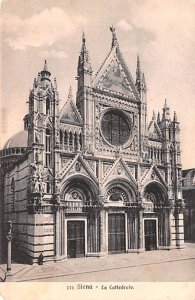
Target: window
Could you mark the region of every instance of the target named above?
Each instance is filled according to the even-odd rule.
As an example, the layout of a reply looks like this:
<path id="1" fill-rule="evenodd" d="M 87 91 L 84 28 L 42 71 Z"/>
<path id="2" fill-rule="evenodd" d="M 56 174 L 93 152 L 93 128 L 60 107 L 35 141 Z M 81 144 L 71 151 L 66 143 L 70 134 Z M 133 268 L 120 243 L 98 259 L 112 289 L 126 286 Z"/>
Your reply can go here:
<path id="1" fill-rule="evenodd" d="M 125 144 L 128 140 L 130 136 L 130 127 L 128 122 L 127 119 L 124 114 L 119 111 L 115 110 L 112 110 L 105 113 L 102 119 L 102 132 L 105 139 L 111 144 L 117 146 Z"/>
<path id="2" fill-rule="evenodd" d="M 46 192 L 47 194 L 51 194 L 52 192 L 52 181 L 50 176 L 47 176 L 46 183 Z"/>
<path id="3" fill-rule="evenodd" d="M 49 114 L 50 112 L 50 100 L 47 96 L 46 101 L 46 114 Z"/>
<path id="4" fill-rule="evenodd" d="M 50 129 L 47 128 L 46 131 L 46 166 L 51 166 L 51 133 Z"/>

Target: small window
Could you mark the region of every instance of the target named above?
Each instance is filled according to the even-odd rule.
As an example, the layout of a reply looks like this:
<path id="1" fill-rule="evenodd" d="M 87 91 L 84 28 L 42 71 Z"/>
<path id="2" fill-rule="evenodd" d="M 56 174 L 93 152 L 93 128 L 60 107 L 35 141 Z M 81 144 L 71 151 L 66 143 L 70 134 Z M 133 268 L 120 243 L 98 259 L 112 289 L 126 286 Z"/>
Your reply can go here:
<path id="1" fill-rule="evenodd" d="M 46 131 L 46 154 L 45 152 L 46 156 L 46 166 L 51 166 L 51 133 L 50 129 L 47 128 Z"/>
<path id="2" fill-rule="evenodd" d="M 50 113 L 50 100 L 47 96 L 46 101 L 46 115 Z"/>

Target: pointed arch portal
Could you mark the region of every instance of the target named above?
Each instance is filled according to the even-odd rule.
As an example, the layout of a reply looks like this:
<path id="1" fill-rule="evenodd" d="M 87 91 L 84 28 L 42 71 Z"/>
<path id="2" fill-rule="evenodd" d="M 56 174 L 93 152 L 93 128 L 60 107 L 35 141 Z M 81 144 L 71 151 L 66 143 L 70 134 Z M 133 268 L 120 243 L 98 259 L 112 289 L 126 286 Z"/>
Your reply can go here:
<path id="1" fill-rule="evenodd" d="M 168 195 L 166 190 L 162 184 L 154 181 L 147 184 L 144 189 L 144 203 L 146 214 L 145 212 L 144 225 L 144 240 L 145 250 L 155 250 L 161 247 L 166 247 L 170 246 L 170 222 L 169 218 L 170 212 L 168 201 Z"/>

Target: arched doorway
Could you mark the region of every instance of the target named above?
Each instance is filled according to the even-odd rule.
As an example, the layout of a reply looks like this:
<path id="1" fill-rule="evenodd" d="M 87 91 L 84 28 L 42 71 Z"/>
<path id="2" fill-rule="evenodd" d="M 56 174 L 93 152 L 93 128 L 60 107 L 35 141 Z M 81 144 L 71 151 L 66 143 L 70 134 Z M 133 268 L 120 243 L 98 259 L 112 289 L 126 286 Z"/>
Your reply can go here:
<path id="1" fill-rule="evenodd" d="M 136 194 L 129 182 L 127 182 L 124 180 L 116 180 L 107 185 L 106 194 L 106 200 L 108 208 L 107 213 L 108 222 L 107 220 L 108 240 L 108 252 L 113 253 L 119 253 L 124 252 L 132 246 L 132 239 L 137 240 L 137 233 L 134 232 L 133 228 L 135 228 L 135 222 L 137 222 L 135 214 L 131 214 L 130 204 L 136 205 Z"/>
<path id="2" fill-rule="evenodd" d="M 168 202 L 168 197 L 166 189 L 161 183 L 153 181 L 146 185 L 144 189 L 144 206 L 145 210 L 144 217 L 144 240 L 145 250 L 147 251 L 151 250 L 155 250 L 161 247 L 170 246 L 170 238 L 169 215 L 169 211 L 170 213 Z"/>
<path id="3" fill-rule="evenodd" d="M 65 220 L 66 234 L 66 249 L 68 258 L 84 257 L 87 253 L 92 252 L 90 248 L 91 247 L 97 248 L 97 243 L 99 243 L 99 235 L 97 225 L 97 221 L 92 214 L 85 208 L 93 208 L 95 203 L 97 202 L 97 189 L 93 184 L 88 178 L 78 177 L 73 177 L 67 181 L 66 187 L 64 189 L 63 196 L 66 206 L 66 216 Z"/>

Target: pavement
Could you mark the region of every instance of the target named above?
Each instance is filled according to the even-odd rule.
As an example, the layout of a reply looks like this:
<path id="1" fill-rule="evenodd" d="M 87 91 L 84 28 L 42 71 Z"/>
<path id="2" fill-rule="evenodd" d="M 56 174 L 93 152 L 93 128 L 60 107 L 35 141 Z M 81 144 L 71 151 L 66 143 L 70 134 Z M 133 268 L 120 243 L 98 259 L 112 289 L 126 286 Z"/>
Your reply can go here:
<path id="1" fill-rule="evenodd" d="M 170 251 L 166 250 L 147 251 L 138 254 L 136 253 L 128 253 L 107 255 L 99 258 L 91 257 L 68 259 L 57 262 L 47 262 L 42 265 L 31 265 L 12 263 L 12 276 L 7 276 L 5 281 L 19 282 L 32 281 L 60 281 L 64 282 L 69 281 L 78 281 L 80 280 L 89 282 L 95 280 L 100 281 L 110 281 L 116 278 L 118 274 L 124 274 L 131 270 L 132 274 L 137 270 L 143 273 L 141 270 L 150 270 L 150 268 L 155 267 L 155 271 L 158 268 L 164 272 L 173 269 L 183 274 L 181 281 L 185 278 L 185 272 L 190 274 L 186 277 L 186 281 L 195 281 L 195 243 L 189 243 L 185 244 L 185 248 L 180 250 L 175 249 Z M 0 272 L 1 282 L 5 278 L 6 268 L 6 264 L 0 264 Z M 134 276 L 135 280 L 133 281 L 143 281 Z M 159 281 L 152 278 L 147 281 Z M 127 277 L 118 277 L 124 279 Z"/>

